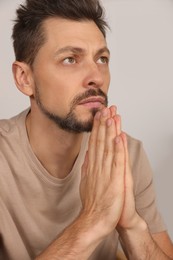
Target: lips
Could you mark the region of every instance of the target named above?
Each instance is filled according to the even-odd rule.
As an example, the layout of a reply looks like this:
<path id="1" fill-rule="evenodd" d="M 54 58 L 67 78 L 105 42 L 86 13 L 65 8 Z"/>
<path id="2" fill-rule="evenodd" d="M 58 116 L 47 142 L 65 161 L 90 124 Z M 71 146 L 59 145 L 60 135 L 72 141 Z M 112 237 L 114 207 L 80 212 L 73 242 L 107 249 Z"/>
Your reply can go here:
<path id="1" fill-rule="evenodd" d="M 105 106 L 105 102 L 104 98 L 100 97 L 96 96 L 98 97 L 92 97 L 85 99 L 78 104 L 81 105 L 87 108 L 92 109 L 101 109 L 102 106 Z"/>
<path id="2" fill-rule="evenodd" d="M 98 103 L 105 104 L 105 100 L 103 98 L 99 97 L 91 97 L 89 98 L 88 98 L 84 100 L 79 103 L 81 105 L 89 103 Z"/>

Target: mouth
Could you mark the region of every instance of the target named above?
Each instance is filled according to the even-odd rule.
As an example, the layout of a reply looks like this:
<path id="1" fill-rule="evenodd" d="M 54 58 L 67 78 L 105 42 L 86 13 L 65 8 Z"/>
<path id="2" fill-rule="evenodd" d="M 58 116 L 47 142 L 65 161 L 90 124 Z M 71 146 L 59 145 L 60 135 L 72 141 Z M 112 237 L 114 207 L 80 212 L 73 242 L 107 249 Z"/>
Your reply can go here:
<path id="1" fill-rule="evenodd" d="M 82 105 L 89 108 L 99 108 L 104 105 L 105 107 L 105 100 L 101 97 L 91 97 L 89 98 L 88 98 L 80 102 L 79 105 Z"/>

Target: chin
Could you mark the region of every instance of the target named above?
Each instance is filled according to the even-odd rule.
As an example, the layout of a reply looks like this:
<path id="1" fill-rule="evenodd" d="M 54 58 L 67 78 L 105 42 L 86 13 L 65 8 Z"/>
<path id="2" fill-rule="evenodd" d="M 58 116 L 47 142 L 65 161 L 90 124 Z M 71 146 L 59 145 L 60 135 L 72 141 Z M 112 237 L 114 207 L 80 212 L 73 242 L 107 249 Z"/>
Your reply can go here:
<path id="1" fill-rule="evenodd" d="M 90 109 L 82 113 L 81 116 L 82 120 L 85 120 L 83 121 L 88 120 L 93 120 L 96 113 L 102 109 L 103 108 L 94 108 Z"/>

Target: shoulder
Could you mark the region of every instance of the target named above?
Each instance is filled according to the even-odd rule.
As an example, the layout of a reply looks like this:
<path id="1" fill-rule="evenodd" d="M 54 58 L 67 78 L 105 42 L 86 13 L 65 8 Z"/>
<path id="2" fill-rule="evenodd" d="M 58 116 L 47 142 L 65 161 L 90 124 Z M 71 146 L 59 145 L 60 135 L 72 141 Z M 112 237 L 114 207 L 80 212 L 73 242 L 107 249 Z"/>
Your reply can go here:
<path id="1" fill-rule="evenodd" d="M 140 151 L 141 148 L 142 150 L 143 145 L 142 141 L 135 138 L 127 134 L 125 135 L 127 135 L 127 139 L 128 145 L 129 153 L 135 153 Z"/>
<path id="2" fill-rule="evenodd" d="M 25 124 L 26 112 L 27 111 L 23 111 L 23 112 L 16 116 L 9 119 L 1 119 L 0 122 L 0 165 L 2 170 L 2 166 L 5 162 L 5 165 L 9 163 L 10 158 L 15 155 L 15 159 L 18 155 L 18 147 L 20 147 L 22 143 L 23 133 L 23 132 L 27 130 L 24 129 Z"/>
<path id="3" fill-rule="evenodd" d="M 22 129 L 24 124 L 21 122 L 25 122 L 26 112 L 26 110 L 18 115 L 9 119 L 4 119 L 0 120 L 0 170 L 0 174 L 1 192 L 2 195 L 2 185 L 4 190 L 8 182 L 9 186 L 10 186 L 9 182 L 14 178 L 10 177 L 14 174 L 14 172 L 21 168 L 21 160 L 23 163 L 23 140 Z"/>
<path id="4" fill-rule="evenodd" d="M 142 141 L 139 140 L 134 138 L 127 134 L 128 149 L 129 153 L 130 160 L 132 165 L 131 166 L 133 166 L 135 164 L 139 163 L 142 159 L 145 153 L 143 148 L 143 144 Z"/>
<path id="5" fill-rule="evenodd" d="M 24 111 L 23 111 L 19 114 L 11 118 L 7 119 L 1 119 L 0 122 L 0 139 L 2 139 L 2 137 L 6 137 L 11 135 L 14 131 L 15 132 L 18 127 L 25 119 L 28 109 Z"/>
<path id="6" fill-rule="evenodd" d="M 127 134 L 128 145 L 128 149 L 129 153 L 130 161 L 132 165 L 130 166 L 134 166 L 135 165 L 141 167 L 141 166 L 145 168 L 150 168 L 150 164 L 146 153 L 144 149 L 142 141 L 139 140 L 132 137 L 128 135 Z"/>
<path id="7" fill-rule="evenodd" d="M 128 143 L 128 148 L 129 154 L 130 164 L 132 171 L 132 175 L 134 180 L 134 184 L 135 190 L 139 192 L 140 191 L 144 189 L 148 186 L 151 185 L 153 177 L 153 172 L 149 161 L 146 153 L 143 147 L 143 143 L 141 141 L 134 138 L 128 135 L 127 137 Z"/>
<path id="8" fill-rule="evenodd" d="M 0 137 L 1 141 L 3 137 L 3 139 L 6 137 L 12 132 L 14 131 L 16 123 L 15 124 L 15 119 L 13 118 L 9 119 L 4 119 L 0 120 Z"/>
<path id="9" fill-rule="evenodd" d="M 129 154 L 131 166 L 134 167 L 146 168 L 150 168 L 150 170 L 151 170 L 149 161 L 145 151 L 143 145 L 142 141 L 139 140 L 132 137 L 128 135 L 127 134 L 128 148 Z"/>

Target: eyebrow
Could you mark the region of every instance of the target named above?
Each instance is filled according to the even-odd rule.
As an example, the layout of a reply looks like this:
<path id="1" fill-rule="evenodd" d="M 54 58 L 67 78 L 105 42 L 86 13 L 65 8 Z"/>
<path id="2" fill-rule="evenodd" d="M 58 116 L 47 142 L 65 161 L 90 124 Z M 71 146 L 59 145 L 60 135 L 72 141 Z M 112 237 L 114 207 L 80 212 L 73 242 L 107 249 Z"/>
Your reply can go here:
<path id="1" fill-rule="evenodd" d="M 70 52 L 76 54 L 84 54 L 86 52 L 83 48 L 71 46 L 67 46 L 65 47 L 64 47 L 60 49 L 55 52 L 55 56 L 57 56 L 66 52 Z M 110 52 L 108 48 L 106 47 L 102 47 L 104 48 L 99 49 L 96 54 L 96 55 L 100 55 L 105 52 L 107 52 L 110 56 Z"/>

